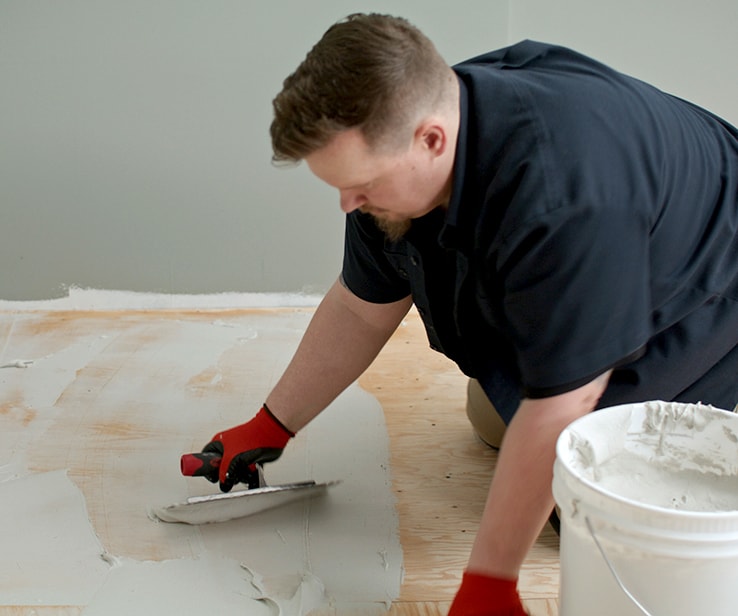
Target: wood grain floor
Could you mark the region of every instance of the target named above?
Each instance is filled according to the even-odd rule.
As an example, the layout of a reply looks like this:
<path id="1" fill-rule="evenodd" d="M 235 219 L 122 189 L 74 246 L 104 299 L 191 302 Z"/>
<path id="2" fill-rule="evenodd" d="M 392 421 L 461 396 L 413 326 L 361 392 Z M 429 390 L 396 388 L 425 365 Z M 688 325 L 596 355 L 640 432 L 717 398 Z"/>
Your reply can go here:
<path id="1" fill-rule="evenodd" d="M 496 452 L 485 445 L 474 435 L 465 415 L 466 380 L 453 363 L 429 349 L 419 317 L 412 311 L 372 366 L 360 380 L 361 386 L 378 398 L 385 412 L 390 441 L 392 482 L 398 509 L 405 573 L 400 596 L 389 609 L 390 616 L 440 616 L 446 613 L 459 583 L 472 543 L 496 461 Z M 557 616 L 558 577 L 559 573 L 558 538 L 548 525 L 527 557 L 520 579 L 520 593 L 531 616 Z M 0 616 L 79 616 L 84 608 L 77 606 L 0 606 Z M 74 336 L 75 324 L 86 317 L 80 313 L 69 317 L 62 323 L 59 316 L 49 312 L 48 324 L 43 319 L 32 329 L 28 329 L 25 335 L 38 337 L 40 350 L 45 332 L 67 327 L 67 336 Z M 94 314 L 96 320 L 108 320 L 112 327 L 124 327 L 125 313 Z M 182 318 L 181 313 L 157 311 L 150 314 L 151 321 Z M 206 320 L 227 319 L 229 315 L 219 312 L 216 317 L 205 312 L 196 317 Z M 138 313 L 136 319 L 147 318 L 145 313 Z M 11 335 L 0 327 L 0 336 Z"/>

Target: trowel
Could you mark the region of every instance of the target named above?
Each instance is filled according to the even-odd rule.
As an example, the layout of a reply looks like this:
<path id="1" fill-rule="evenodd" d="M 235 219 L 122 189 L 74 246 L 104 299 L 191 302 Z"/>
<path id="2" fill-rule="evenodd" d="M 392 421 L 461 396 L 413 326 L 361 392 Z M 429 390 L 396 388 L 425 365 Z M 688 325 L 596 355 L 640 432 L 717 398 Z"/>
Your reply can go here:
<path id="1" fill-rule="evenodd" d="M 194 525 L 221 522 L 251 515 L 296 501 L 325 494 L 327 488 L 339 484 L 337 481 L 322 483 L 311 481 L 269 486 L 265 482 L 262 465 L 256 463 L 257 488 L 210 495 L 190 497 L 185 501 L 156 509 L 152 512 L 160 521 L 185 523 Z M 183 454 L 180 464 L 182 474 L 186 476 L 207 476 L 218 470 L 222 456 L 214 453 Z"/>

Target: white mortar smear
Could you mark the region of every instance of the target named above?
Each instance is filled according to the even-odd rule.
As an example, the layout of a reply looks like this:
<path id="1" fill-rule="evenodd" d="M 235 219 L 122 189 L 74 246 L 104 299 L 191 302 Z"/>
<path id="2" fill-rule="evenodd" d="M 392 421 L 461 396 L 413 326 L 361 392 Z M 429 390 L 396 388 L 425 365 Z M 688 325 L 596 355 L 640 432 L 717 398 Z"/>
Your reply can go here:
<path id="1" fill-rule="evenodd" d="M 237 616 L 245 614 L 253 616 L 274 616 L 279 613 L 263 597 L 261 590 L 253 584 L 251 574 L 234 561 L 205 554 L 201 559 L 186 559 L 157 562 L 141 562 L 124 559 L 111 572 L 104 585 L 91 603 L 82 612 L 82 616 L 160 616 L 164 614 L 176 614 L 180 616 L 200 616 L 204 614 L 218 614 L 222 616 Z M 296 615 L 303 612 L 292 612 Z"/>
<path id="2" fill-rule="evenodd" d="M 399 595 L 402 573 L 402 554 L 389 470 L 388 438 L 383 412 L 377 401 L 354 384 L 289 444 L 281 458 L 266 469 L 268 483 L 342 481 L 323 497 L 290 504 L 266 513 L 201 527 L 155 523 L 147 517 L 148 508 L 219 491 L 204 479 L 181 477 L 178 466 L 181 453 L 198 450 L 215 430 L 245 421 L 253 414 L 290 359 L 312 312 L 297 309 L 276 312 L 128 313 L 72 315 L 26 312 L 0 313 L 0 363 L 28 369 L 0 369 L 0 411 L 0 606 L 89 606 L 87 614 L 113 614 L 109 606 L 121 604 L 121 614 L 175 613 L 164 606 L 168 596 L 198 588 L 184 580 L 209 579 L 211 613 L 226 613 L 245 602 L 228 600 L 228 593 L 244 593 L 247 614 L 268 606 L 267 613 L 300 616 L 321 600 L 342 614 L 386 605 Z M 244 577 L 242 564 L 264 581 L 264 594 L 249 599 L 252 582 Z M 160 603 L 150 603 L 150 591 Z M 223 575 L 210 575 L 215 566 Z"/>
<path id="3" fill-rule="evenodd" d="M 91 599 L 108 574 L 111 565 L 104 558 L 104 549 L 90 526 L 83 496 L 64 471 L 56 471 L 0 483 L 0 596 L 0 605 L 84 605 Z"/>

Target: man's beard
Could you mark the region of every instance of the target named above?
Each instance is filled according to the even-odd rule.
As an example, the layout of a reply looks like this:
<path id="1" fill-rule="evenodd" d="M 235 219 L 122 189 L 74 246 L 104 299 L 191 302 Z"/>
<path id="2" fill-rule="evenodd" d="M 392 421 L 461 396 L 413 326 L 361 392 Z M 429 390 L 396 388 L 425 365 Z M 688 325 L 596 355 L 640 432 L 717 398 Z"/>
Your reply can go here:
<path id="1" fill-rule="evenodd" d="M 374 215 L 373 217 L 377 226 L 385 235 L 388 240 L 392 242 L 397 242 L 408 232 L 412 224 L 411 219 L 395 220 L 388 220 Z"/>

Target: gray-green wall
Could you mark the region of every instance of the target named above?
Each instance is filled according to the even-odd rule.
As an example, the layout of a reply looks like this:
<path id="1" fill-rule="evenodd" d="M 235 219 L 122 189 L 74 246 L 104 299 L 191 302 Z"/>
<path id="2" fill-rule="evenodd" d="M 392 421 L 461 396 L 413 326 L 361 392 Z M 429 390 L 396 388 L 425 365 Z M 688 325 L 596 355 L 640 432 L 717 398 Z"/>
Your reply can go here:
<path id="1" fill-rule="evenodd" d="M 406 16 L 433 38 L 449 63 L 526 37 L 574 46 L 738 121 L 738 94 L 734 59 L 738 56 L 736 0 L 707 0 L 703 3 L 570 0 L 349 1 L 327 0 L 229 0 L 0 0 L 0 299 L 44 299 L 65 295 L 69 287 L 179 293 L 324 291 L 337 276 L 341 260 L 343 219 L 334 193 L 312 178 L 306 168 L 276 169 L 271 165 L 268 132 L 272 100 L 282 81 L 331 23 L 353 11 L 380 11 Z"/>

